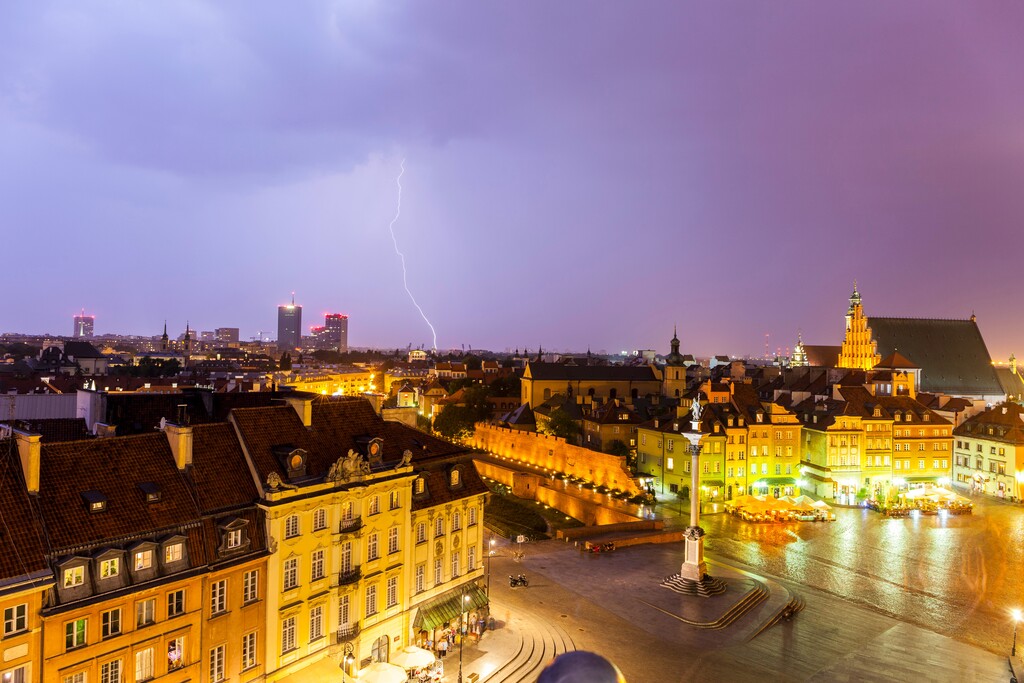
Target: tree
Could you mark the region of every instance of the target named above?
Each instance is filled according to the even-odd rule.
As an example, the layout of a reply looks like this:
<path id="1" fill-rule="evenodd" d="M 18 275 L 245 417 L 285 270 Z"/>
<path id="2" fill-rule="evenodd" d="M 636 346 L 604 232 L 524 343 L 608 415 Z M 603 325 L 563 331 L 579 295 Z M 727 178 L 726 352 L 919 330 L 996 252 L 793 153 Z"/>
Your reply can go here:
<path id="1" fill-rule="evenodd" d="M 622 441 L 617 439 L 611 441 L 605 448 L 606 453 L 622 457 L 628 458 L 630 453 L 628 446 Z"/>
<path id="2" fill-rule="evenodd" d="M 444 407 L 434 420 L 433 425 L 434 431 L 449 439 L 460 440 L 472 433 L 476 421 L 471 410 L 464 406 L 451 404 Z"/>
<path id="3" fill-rule="evenodd" d="M 290 353 L 286 352 L 281 356 L 279 363 L 279 369 L 283 371 L 287 371 L 292 369 L 292 362 L 291 358 Z"/>
<path id="4" fill-rule="evenodd" d="M 556 408 L 550 413 L 550 418 L 544 426 L 538 430 L 543 433 L 563 438 L 567 441 L 574 444 L 580 432 L 580 428 L 576 421 L 566 412 L 560 408 Z"/>

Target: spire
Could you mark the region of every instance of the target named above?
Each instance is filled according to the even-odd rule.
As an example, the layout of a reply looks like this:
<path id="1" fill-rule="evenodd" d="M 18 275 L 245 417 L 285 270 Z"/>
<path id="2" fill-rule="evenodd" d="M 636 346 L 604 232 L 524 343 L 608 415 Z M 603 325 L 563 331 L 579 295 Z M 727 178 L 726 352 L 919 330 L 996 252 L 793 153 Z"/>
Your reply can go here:
<path id="1" fill-rule="evenodd" d="M 294 306 L 295 304 L 295 293 L 296 292 L 292 291 L 291 296 L 291 305 Z"/>
<path id="2" fill-rule="evenodd" d="M 851 295 L 850 300 L 851 306 L 861 303 L 861 296 L 858 290 L 857 283 L 856 279 L 854 279 L 854 284 L 853 291 Z"/>

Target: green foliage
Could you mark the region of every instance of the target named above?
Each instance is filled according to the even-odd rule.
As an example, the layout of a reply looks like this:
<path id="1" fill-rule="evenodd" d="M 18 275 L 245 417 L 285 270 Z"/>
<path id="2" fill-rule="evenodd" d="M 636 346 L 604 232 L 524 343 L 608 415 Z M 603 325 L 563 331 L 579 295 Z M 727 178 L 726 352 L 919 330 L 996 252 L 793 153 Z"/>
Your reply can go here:
<path id="1" fill-rule="evenodd" d="M 181 363 L 176 359 L 157 359 L 149 357 L 143 357 L 136 364 L 116 368 L 111 371 L 112 374 L 149 378 L 173 377 L 178 375 L 181 371 Z"/>
<path id="2" fill-rule="evenodd" d="M 287 371 L 292 369 L 292 361 L 290 353 L 286 352 L 280 357 L 279 363 L 279 369 L 283 371 Z"/>
<path id="3" fill-rule="evenodd" d="M 434 419 L 433 426 L 434 431 L 449 439 L 458 440 L 465 438 L 472 432 L 476 421 L 472 412 L 468 407 L 457 405 L 446 405 Z"/>
<path id="4" fill-rule="evenodd" d="M 501 377 L 493 381 L 489 386 L 493 396 L 500 396 L 504 397 L 519 396 L 521 392 L 521 386 L 520 378 L 514 374 L 506 377 Z"/>
<path id="5" fill-rule="evenodd" d="M 550 418 L 544 426 L 538 428 L 542 433 L 566 439 L 570 444 L 575 442 L 580 433 L 580 426 L 571 416 L 560 408 L 556 408 L 551 413 Z"/>
<path id="6" fill-rule="evenodd" d="M 622 441 L 617 439 L 612 441 L 606 446 L 605 451 L 606 453 L 614 455 L 628 458 L 630 454 L 628 446 Z"/>
<path id="7" fill-rule="evenodd" d="M 431 419 L 421 414 L 417 414 L 416 418 L 417 428 L 425 432 L 431 432 Z"/>

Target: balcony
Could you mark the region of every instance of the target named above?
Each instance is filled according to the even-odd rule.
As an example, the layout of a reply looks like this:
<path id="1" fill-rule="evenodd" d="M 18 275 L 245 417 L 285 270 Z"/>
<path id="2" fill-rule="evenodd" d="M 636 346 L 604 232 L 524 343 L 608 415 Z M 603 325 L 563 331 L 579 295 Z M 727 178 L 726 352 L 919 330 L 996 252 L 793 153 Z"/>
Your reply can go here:
<path id="1" fill-rule="evenodd" d="M 358 582 L 361 577 L 361 567 L 358 566 L 346 572 L 342 572 L 338 574 L 338 585 L 349 585 Z"/>
<path id="2" fill-rule="evenodd" d="M 351 520 L 342 521 L 339 526 L 338 533 L 343 535 L 358 532 L 362 527 L 362 517 L 358 517 Z"/>
<path id="3" fill-rule="evenodd" d="M 360 631 L 360 627 L 358 623 L 354 623 L 338 629 L 335 634 L 334 644 L 342 644 L 356 638 Z"/>

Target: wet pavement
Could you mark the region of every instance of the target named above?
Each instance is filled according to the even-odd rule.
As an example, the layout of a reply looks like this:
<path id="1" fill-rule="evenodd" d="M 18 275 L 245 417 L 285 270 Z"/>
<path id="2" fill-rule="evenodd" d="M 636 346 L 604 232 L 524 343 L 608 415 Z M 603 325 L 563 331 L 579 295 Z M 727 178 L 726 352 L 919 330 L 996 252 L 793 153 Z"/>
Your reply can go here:
<path id="1" fill-rule="evenodd" d="M 999 501 L 975 498 L 975 514 L 960 516 L 924 516 L 892 520 L 867 509 L 835 508 L 836 522 L 824 523 L 753 524 L 728 514 L 702 516 L 708 554 L 726 561 L 734 561 L 797 586 L 808 586 L 995 652 L 1006 653 L 1009 649 L 1013 626 L 1009 610 L 1024 607 L 1024 508 Z"/>

